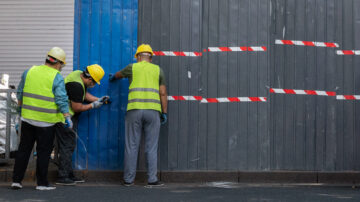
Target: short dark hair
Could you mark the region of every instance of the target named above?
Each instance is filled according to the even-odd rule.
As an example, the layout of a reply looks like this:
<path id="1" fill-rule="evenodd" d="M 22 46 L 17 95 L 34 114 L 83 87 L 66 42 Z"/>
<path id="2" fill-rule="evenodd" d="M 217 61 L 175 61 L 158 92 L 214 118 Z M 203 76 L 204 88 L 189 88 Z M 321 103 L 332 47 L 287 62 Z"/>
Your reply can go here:
<path id="1" fill-rule="evenodd" d="M 145 52 L 141 52 L 143 53 L 139 53 L 138 56 L 143 57 L 149 57 L 147 58 L 152 59 L 152 57 L 151 53 Z"/>
<path id="2" fill-rule="evenodd" d="M 88 71 L 87 68 L 83 71 L 83 76 L 86 78 L 92 78 L 92 77 Z"/>

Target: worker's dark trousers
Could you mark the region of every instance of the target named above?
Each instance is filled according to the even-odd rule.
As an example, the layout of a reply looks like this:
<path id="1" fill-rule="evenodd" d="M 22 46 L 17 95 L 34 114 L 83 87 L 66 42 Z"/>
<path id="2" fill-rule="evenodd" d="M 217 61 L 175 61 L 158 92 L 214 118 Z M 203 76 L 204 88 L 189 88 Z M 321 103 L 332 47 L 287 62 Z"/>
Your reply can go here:
<path id="1" fill-rule="evenodd" d="M 55 134 L 55 126 L 47 127 L 40 127 L 34 126 L 26 122 L 22 121 L 21 130 L 21 137 L 19 147 L 16 156 L 13 174 L 13 182 L 19 183 L 23 180 L 26 169 L 28 164 L 29 158 L 33 148 L 35 141 L 37 144 L 36 149 L 37 153 L 36 170 L 37 184 L 40 186 L 46 186 L 49 184 L 47 178 L 50 155 L 52 151 Z"/>
<path id="2" fill-rule="evenodd" d="M 62 126 L 56 127 L 56 135 L 58 146 L 59 163 L 58 176 L 60 178 L 70 178 L 74 176 L 73 172 L 72 163 L 72 157 L 74 150 L 76 146 L 76 134 L 78 122 L 78 118 L 74 117 L 72 117 L 73 125 L 73 129 L 65 128 Z"/>

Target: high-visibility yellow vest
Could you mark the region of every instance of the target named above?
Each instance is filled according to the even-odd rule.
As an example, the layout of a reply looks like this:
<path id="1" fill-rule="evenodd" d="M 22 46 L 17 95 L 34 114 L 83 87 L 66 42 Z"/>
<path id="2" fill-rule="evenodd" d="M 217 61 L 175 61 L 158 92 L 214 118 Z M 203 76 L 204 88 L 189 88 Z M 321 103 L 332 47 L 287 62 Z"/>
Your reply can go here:
<path id="1" fill-rule="evenodd" d="M 81 78 L 82 71 L 81 70 L 77 70 L 72 72 L 65 78 L 65 84 L 69 83 L 70 82 L 75 82 L 80 83 L 83 89 L 84 94 L 83 95 L 82 101 L 86 100 L 85 99 L 85 86 Z M 74 115 L 74 112 L 71 106 L 70 99 L 69 102 L 69 106 L 70 104 L 69 110 L 71 115 Z"/>
<path id="2" fill-rule="evenodd" d="M 127 111 L 135 109 L 150 109 L 155 110 L 161 112 L 161 105 L 159 91 L 159 82 L 160 70 L 159 66 L 153 64 L 145 61 L 136 63 L 132 65 L 132 81 L 129 88 Z"/>
<path id="3" fill-rule="evenodd" d="M 59 111 L 58 107 L 55 102 L 55 97 L 52 90 L 54 80 L 59 71 L 53 68 L 44 65 L 38 66 L 32 66 L 27 73 L 24 85 L 23 92 L 21 116 L 26 119 L 38 121 L 51 123 L 64 122 L 65 120 L 63 114 Z"/>

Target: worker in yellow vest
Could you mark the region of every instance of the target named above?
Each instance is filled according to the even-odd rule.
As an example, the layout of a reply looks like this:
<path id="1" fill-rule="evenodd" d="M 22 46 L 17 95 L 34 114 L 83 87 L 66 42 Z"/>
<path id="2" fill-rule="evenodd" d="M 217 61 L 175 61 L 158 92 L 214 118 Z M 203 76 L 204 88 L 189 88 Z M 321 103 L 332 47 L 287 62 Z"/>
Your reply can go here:
<path id="1" fill-rule="evenodd" d="M 163 184 L 157 179 L 157 157 L 158 143 L 160 128 L 160 123 L 165 124 L 167 120 L 167 96 L 165 78 L 163 71 L 159 66 L 151 63 L 153 54 L 152 48 L 147 44 L 143 44 L 138 47 L 135 57 L 138 62 L 130 65 L 110 76 L 110 81 L 113 81 L 117 79 L 128 78 L 130 83 L 129 90 L 127 110 L 125 121 L 125 147 L 124 170 L 124 186 L 133 186 L 136 173 L 137 161 L 138 153 L 142 130 L 144 130 L 145 136 L 145 151 L 147 159 L 148 186 L 162 186 Z"/>
<path id="2" fill-rule="evenodd" d="M 22 189 L 22 182 L 34 144 L 36 141 L 37 160 L 36 164 L 37 190 L 52 190 L 56 187 L 49 185 L 47 177 L 50 155 L 52 151 L 56 127 L 64 127 L 65 122 L 68 128 L 72 128 L 72 123 L 69 112 L 68 97 L 66 93 L 63 77 L 61 76 L 60 72 L 66 63 L 66 54 L 61 48 L 55 47 L 48 52 L 44 65 L 34 66 L 24 72 L 18 87 L 17 95 L 19 108 L 21 106 L 21 138 L 18 150 L 16 156 L 13 174 L 13 182 L 10 188 L 17 189 Z"/>
<path id="3" fill-rule="evenodd" d="M 104 70 L 100 65 L 94 64 L 87 67 L 84 71 L 78 70 L 71 72 L 65 79 L 65 85 L 70 105 L 70 113 L 72 116 L 73 128 L 57 128 L 56 136 L 58 145 L 59 161 L 58 179 L 55 184 L 64 185 L 74 185 L 78 183 L 84 182 L 84 180 L 75 176 L 73 172 L 72 165 L 72 155 L 74 151 L 76 144 L 77 128 L 78 122 L 78 118 L 81 112 L 100 107 L 109 100 L 109 96 L 104 96 L 100 98 L 94 96 L 87 91 L 87 89 L 99 84 L 104 75 Z M 85 101 L 91 104 L 84 104 Z"/>

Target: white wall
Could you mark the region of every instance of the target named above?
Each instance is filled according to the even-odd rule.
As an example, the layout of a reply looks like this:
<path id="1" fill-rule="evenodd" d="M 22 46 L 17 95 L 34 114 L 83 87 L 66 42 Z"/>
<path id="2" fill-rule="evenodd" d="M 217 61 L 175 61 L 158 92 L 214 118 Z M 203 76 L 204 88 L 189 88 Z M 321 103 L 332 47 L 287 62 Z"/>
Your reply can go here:
<path id="1" fill-rule="evenodd" d="M 18 85 L 22 72 L 34 65 L 44 64 L 46 52 L 54 46 L 58 46 L 64 49 L 67 55 L 67 66 L 63 69 L 62 73 L 65 77 L 73 68 L 73 41 L 74 19 L 74 0 L 0 0 L 0 74 L 6 73 L 10 75 L 10 85 Z"/>

